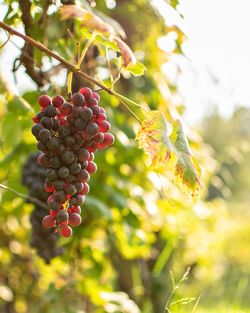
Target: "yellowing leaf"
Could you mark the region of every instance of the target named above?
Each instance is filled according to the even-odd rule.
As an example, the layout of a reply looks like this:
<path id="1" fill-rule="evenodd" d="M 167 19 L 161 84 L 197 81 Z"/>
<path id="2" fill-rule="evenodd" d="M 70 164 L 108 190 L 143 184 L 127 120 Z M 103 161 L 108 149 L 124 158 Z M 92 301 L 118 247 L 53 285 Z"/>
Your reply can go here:
<path id="1" fill-rule="evenodd" d="M 116 37 L 115 40 L 117 43 L 120 50 L 121 55 L 123 59 L 124 65 L 126 67 L 131 64 L 136 64 L 136 59 L 132 51 L 128 45 L 121 39 Z"/>
<path id="2" fill-rule="evenodd" d="M 197 162 L 191 154 L 190 148 L 187 139 L 185 135 L 180 121 L 179 120 L 174 123 L 173 127 L 173 131 L 170 137 L 175 147 L 175 153 L 177 157 L 177 161 L 175 169 L 176 180 L 177 184 L 180 181 L 190 190 L 194 193 L 201 188 L 201 184 L 199 178 L 201 175 L 201 171 L 199 166 Z"/>
<path id="3" fill-rule="evenodd" d="M 188 142 L 182 128 L 180 121 L 176 121 L 173 126 L 173 130 L 171 134 L 170 133 L 167 123 L 163 115 L 158 109 L 154 111 L 148 112 L 146 117 L 141 124 L 141 126 L 136 136 L 136 140 L 138 140 L 139 148 L 143 148 L 150 157 L 152 161 L 152 167 L 156 169 L 159 168 L 167 168 L 173 170 L 176 178 L 175 182 L 183 184 L 193 195 L 201 188 L 201 186 L 199 178 L 201 174 L 199 166 L 191 154 Z"/>
<path id="4" fill-rule="evenodd" d="M 173 149 L 171 141 L 167 133 L 168 131 L 166 122 L 161 112 L 157 110 L 148 112 L 146 117 L 143 121 L 139 130 L 136 136 L 136 140 L 138 140 L 139 148 L 143 148 L 150 157 L 152 161 L 152 168 L 158 168 L 159 166 L 167 163 L 171 157 L 171 152 Z"/>
<path id="5" fill-rule="evenodd" d="M 84 27 L 93 29 L 103 33 L 111 34 L 115 32 L 112 26 L 105 22 L 99 17 L 93 13 L 79 6 L 75 5 L 63 5 L 59 10 L 61 17 L 62 20 L 71 19 L 79 19 Z"/>

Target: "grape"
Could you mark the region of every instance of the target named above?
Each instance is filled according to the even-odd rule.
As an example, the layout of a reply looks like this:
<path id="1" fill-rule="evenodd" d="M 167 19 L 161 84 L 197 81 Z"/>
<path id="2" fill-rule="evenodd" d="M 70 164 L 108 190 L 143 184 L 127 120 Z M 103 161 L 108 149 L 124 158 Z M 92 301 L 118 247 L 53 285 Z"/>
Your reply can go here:
<path id="1" fill-rule="evenodd" d="M 79 130 L 84 130 L 86 128 L 87 124 L 88 123 L 84 120 L 80 118 L 77 118 L 74 123 L 75 127 Z"/>
<path id="2" fill-rule="evenodd" d="M 36 117 L 37 117 L 39 121 L 45 116 L 45 113 L 43 111 L 39 111 L 41 112 L 37 113 Z"/>
<path id="3" fill-rule="evenodd" d="M 101 131 L 100 133 L 96 135 L 93 139 L 94 142 L 99 143 L 103 142 L 104 140 L 104 135 Z"/>
<path id="4" fill-rule="evenodd" d="M 64 190 L 64 181 L 62 180 L 56 180 L 53 184 L 54 186 L 57 191 L 61 191 Z"/>
<path id="5" fill-rule="evenodd" d="M 97 121 L 98 124 L 102 121 L 106 120 L 107 118 L 106 114 L 104 113 L 99 113 L 96 121 Z"/>
<path id="6" fill-rule="evenodd" d="M 38 99 L 38 102 L 40 106 L 44 108 L 51 104 L 51 98 L 49 96 L 45 95 L 41 95 Z"/>
<path id="7" fill-rule="evenodd" d="M 42 108 L 40 112 L 36 114 L 33 120 L 35 124 L 32 128 L 32 133 L 36 138 L 38 142 L 37 147 L 43 152 L 37 159 L 38 163 L 46 168 L 46 177 L 43 182 L 44 191 L 42 191 L 47 200 L 50 211 L 49 215 L 44 220 L 44 226 L 50 227 L 54 228 L 56 233 L 60 228 L 60 234 L 65 237 L 72 236 L 72 230 L 69 225 L 76 226 L 81 223 L 81 219 L 80 215 L 81 211 L 79 205 L 82 205 L 89 190 L 88 182 L 91 174 L 95 173 L 97 169 L 97 165 L 93 162 L 94 158 L 94 154 L 99 148 L 103 149 L 115 142 L 113 135 L 109 133 L 110 129 L 110 124 L 107 120 L 105 110 L 99 106 L 100 96 L 87 87 L 83 87 L 77 92 L 73 94 L 69 102 L 65 102 L 64 98 L 59 95 L 55 96 L 52 100 L 47 96 L 41 96 L 38 101 Z M 30 182 L 27 178 L 27 183 L 33 186 L 34 195 L 41 193 L 40 184 Z"/>
<path id="8" fill-rule="evenodd" d="M 76 181 L 78 182 L 74 182 L 76 183 L 74 184 L 76 188 L 78 193 L 79 193 L 83 190 L 84 186 L 82 182 Z"/>
<path id="9" fill-rule="evenodd" d="M 45 228 L 50 228 L 54 227 L 54 218 L 52 216 L 48 215 L 47 215 L 43 218 L 42 223 Z"/>
<path id="10" fill-rule="evenodd" d="M 55 96 L 52 100 L 52 104 L 56 107 L 58 108 L 61 107 L 61 106 L 64 102 L 65 101 L 63 97 L 59 95 Z"/>
<path id="11" fill-rule="evenodd" d="M 71 130 L 69 126 L 70 125 L 62 125 L 61 127 L 60 125 L 58 132 L 60 137 L 64 138 L 65 137 L 71 134 Z"/>
<path id="12" fill-rule="evenodd" d="M 73 206 L 72 208 L 72 212 L 79 214 L 81 213 L 81 207 L 79 206 Z"/>
<path id="13" fill-rule="evenodd" d="M 104 139 L 103 143 L 101 143 L 98 145 L 99 149 L 104 149 L 109 146 L 113 144 L 115 140 L 113 135 L 110 133 L 105 133 L 104 135 Z"/>
<path id="14" fill-rule="evenodd" d="M 77 181 L 77 179 L 75 175 L 71 175 L 71 174 L 65 178 L 65 182 L 68 183 L 73 183 Z"/>
<path id="15" fill-rule="evenodd" d="M 60 144 L 60 139 L 56 137 L 54 137 L 54 136 L 50 138 L 47 142 L 47 146 L 50 150 L 54 150 L 59 148 Z"/>
<path id="16" fill-rule="evenodd" d="M 74 197 L 74 199 L 76 199 L 75 203 L 73 204 L 77 206 L 79 205 L 82 205 L 84 203 L 85 197 L 84 195 L 76 194 Z"/>
<path id="17" fill-rule="evenodd" d="M 90 189 L 88 184 L 86 183 L 87 182 L 83 183 L 83 188 L 81 192 L 80 193 L 81 195 L 85 195 L 88 194 Z"/>
<path id="18" fill-rule="evenodd" d="M 98 105 L 94 105 L 90 107 L 91 110 L 93 114 L 97 116 L 99 113 L 99 109 Z"/>
<path id="19" fill-rule="evenodd" d="M 90 119 L 93 117 L 93 113 L 91 109 L 87 107 L 85 107 L 80 114 L 80 117 L 86 121 L 92 120 Z"/>
<path id="20" fill-rule="evenodd" d="M 92 94 L 92 98 L 96 99 L 98 103 L 100 100 L 100 95 L 98 93 L 94 92 Z"/>
<path id="21" fill-rule="evenodd" d="M 52 118 L 50 118 L 46 116 L 44 116 L 40 121 L 40 122 L 45 128 L 50 129 L 52 127 L 53 123 L 51 119 Z"/>
<path id="22" fill-rule="evenodd" d="M 86 172 L 87 170 L 89 174 L 92 174 L 96 172 L 97 171 L 97 167 L 96 163 L 95 163 L 91 161 L 90 162 L 89 160 L 88 165 L 86 168 Z"/>
<path id="23" fill-rule="evenodd" d="M 83 108 L 79 107 L 76 106 L 72 108 L 72 113 L 71 113 L 73 118 L 79 117 L 82 111 L 82 109 Z"/>
<path id="24" fill-rule="evenodd" d="M 72 97 L 72 99 L 73 105 L 77 106 L 81 106 L 85 103 L 85 99 L 83 95 L 79 92 L 78 93 L 74 93 Z"/>
<path id="25" fill-rule="evenodd" d="M 41 129 L 39 132 L 39 138 L 44 141 L 48 140 L 50 138 L 51 134 L 51 132 L 47 129 Z"/>
<path id="26" fill-rule="evenodd" d="M 67 225 L 63 225 L 61 228 L 60 232 L 61 236 L 68 238 L 68 237 L 72 236 L 72 232 L 73 234 L 71 227 L 70 227 Z"/>
<path id="27" fill-rule="evenodd" d="M 49 165 L 50 167 L 55 168 L 59 168 L 61 164 L 61 162 L 59 158 L 57 157 L 52 157 L 54 158 L 50 158 Z"/>
<path id="28" fill-rule="evenodd" d="M 82 162 L 85 162 L 87 159 L 88 161 L 88 159 L 90 155 L 88 150 L 83 148 L 82 148 L 78 151 L 77 156 L 78 160 Z"/>
<path id="29" fill-rule="evenodd" d="M 59 168 L 58 171 L 58 176 L 63 179 L 65 179 L 69 174 L 69 169 L 65 166 L 63 166 Z"/>
<path id="30" fill-rule="evenodd" d="M 37 137 L 39 134 L 39 133 L 43 128 L 44 127 L 40 124 L 37 124 L 33 126 L 31 130 L 33 135 Z"/>
<path id="31" fill-rule="evenodd" d="M 69 224 L 72 226 L 78 226 L 80 225 L 82 221 L 81 216 L 77 213 L 74 212 L 70 214 L 69 217 Z"/>
<path id="32" fill-rule="evenodd" d="M 105 120 L 104 120 L 100 122 L 99 125 L 99 130 L 100 132 L 104 132 L 105 133 L 109 131 L 111 127 L 109 122 Z"/>
<path id="33" fill-rule="evenodd" d="M 91 99 L 88 99 L 87 104 L 87 106 L 97 106 L 98 104 L 98 103 L 97 99 L 93 98 L 89 98 Z"/>
<path id="34" fill-rule="evenodd" d="M 90 99 L 92 96 L 92 90 L 90 88 L 86 87 L 84 88 L 82 88 L 78 91 L 84 96 L 85 100 L 86 100 Z"/>
<path id="35" fill-rule="evenodd" d="M 68 136 L 64 138 L 64 143 L 66 147 L 73 147 L 75 145 L 76 141 L 76 139 L 72 136 Z"/>
<path id="36" fill-rule="evenodd" d="M 61 204 L 54 199 L 52 199 L 48 204 L 51 210 L 59 210 L 61 208 Z"/>
<path id="37" fill-rule="evenodd" d="M 77 192 L 77 191 L 76 187 L 72 184 L 68 184 L 65 188 L 66 189 L 64 189 L 67 194 L 71 195 L 75 195 Z"/>
<path id="38" fill-rule="evenodd" d="M 70 114 L 72 109 L 72 105 L 70 103 L 66 102 L 65 103 L 64 102 L 60 108 L 60 113 L 66 115 Z"/>
<path id="39" fill-rule="evenodd" d="M 74 153 L 68 150 L 66 150 L 62 153 L 61 158 L 62 162 L 67 165 L 69 165 L 73 163 L 76 158 Z"/>
<path id="40" fill-rule="evenodd" d="M 81 170 L 81 164 L 77 162 L 74 162 L 74 163 L 70 165 L 69 169 L 71 174 L 78 174 Z"/>
<path id="41" fill-rule="evenodd" d="M 49 169 L 46 170 L 46 176 L 49 180 L 53 181 L 57 179 L 58 178 L 57 171 L 54 169 L 49 168 Z"/>
<path id="42" fill-rule="evenodd" d="M 43 153 L 39 154 L 39 155 L 37 159 L 38 164 L 39 164 L 45 167 L 48 167 L 49 163 L 49 158 L 46 154 Z"/>
<path id="43" fill-rule="evenodd" d="M 61 223 L 61 222 L 65 222 L 69 219 L 69 215 L 66 211 L 62 210 L 61 210 L 57 213 L 56 217 L 57 221 Z"/>
<path id="44" fill-rule="evenodd" d="M 88 181 L 90 177 L 88 172 L 84 169 L 82 169 L 76 176 L 79 180 L 79 181 L 83 182 L 87 182 Z"/>
<path id="45" fill-rule="evenodd" d="M 59 121 L 53 118 L 52 119 L 52 128 L 55 132 L 56 131 L 59 129 L 60 125 Z"/>
<path id="46" fill-rule="evenodd" d="M 99 129 L 97 124 L 95 123 L 90 123 L 87 128 L 87 131 L 88 135 L 92 136 L 92 137 L 96 135 L 98 133 Z"/>
<path id="47" fill-rule="evenodd" d="M 31 246 L 35 248 L 40 257 L 44 259 L 46 263 L 49 263 L 51 259 L 58 255 L 62 253 L 62 248 L 58 248 L 57 245 L 58 234 L 54 234 L 54 217 L 51 210 L 48 216 L 48 210 L 38 206 L 36 204 L 30 216 L 31 228 L 31 237 L 30 242 Z M 45 202 L 50 192 L 54 190 L 43 191 L 43 185 L 48 185 L 44 184 L 45 176 L 45 168 L 41 167 L 39 160 L 42 156 L 47 156 L 40 153 L 34 153 L 30 155 L 27 161 L 23 167 L 22 179 L 22 183 L 27 186 L 29 191 L 29 195 L 38 198 L 41 202 Z"/>

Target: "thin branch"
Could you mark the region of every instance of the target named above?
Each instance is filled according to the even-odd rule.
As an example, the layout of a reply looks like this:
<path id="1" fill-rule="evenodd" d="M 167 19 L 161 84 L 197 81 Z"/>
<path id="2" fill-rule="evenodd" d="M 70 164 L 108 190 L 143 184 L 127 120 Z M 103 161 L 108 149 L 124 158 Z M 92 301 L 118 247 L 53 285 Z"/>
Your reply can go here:
<path id="1" fill-rule="evenodd" d="M 87 80 L 98 86 L 104 90 L 108 93 L 116 97 L 128 110 L 137 120 L 140 124 L 142 122 L 142 118 L 137 116 L 129 107 L 127 103 L 141 109 L 145 111 L 145 109 L 135 102 L 131 100 L 109 88 L 97 80 L 93 78 L 89 75 L 85 73 L 78 69 L 78 67 L 72 64 L 57 54 L 50 50 L 42 44 L 39 42 L 35 40 L 30 37 L 19 32 L 8 25 L 0 21 L 0 28 L 2 28 L 6 30 L 11 34 L 17 36 L 21 38 L 26 42 L 40 50 L 49 56 L 55 59 L 64 65 L 68 70 L 73 72 L 80 76 L 84 77 Z"/>
<path id="2" fill-rule="evenodd" d="M 48 206 L 43 202 L 36 198 L 19 192 L 5 185 L 1 184 L 0 183 L 0 188 L 7 190 L 17 195 L 18 196 L 23 198 L 26 199 L 30 200 L 32 203 L 36 204 L 45 209 L 48 210 Z"/>
<path id="3" fill-rule="evenodd" d="M 7 38 L 5 42 L 0 46 L 0 50 L 8 43 L 11 37 L 10 33 L 8 33 L 5 29 L 4 31 L 6 32 L 7 36 Z"/>

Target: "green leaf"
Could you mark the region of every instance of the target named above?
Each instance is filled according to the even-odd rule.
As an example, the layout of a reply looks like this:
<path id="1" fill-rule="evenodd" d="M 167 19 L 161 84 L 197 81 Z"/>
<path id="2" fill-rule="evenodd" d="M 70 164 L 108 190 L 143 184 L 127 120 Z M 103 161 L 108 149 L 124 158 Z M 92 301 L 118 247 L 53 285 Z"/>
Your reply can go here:
<path id="1" fill-rule="evenodd" d="M 180 121 L 174 122 L 172 133 L 171 133 L 164 116 L 158 109 L 154 111 L 148 112 L 146 117 L 143 121 L 139 130 L 136 136 L 136 140 L 138 140 L 139 148 L 143 148 L 150 157 L 152 161 L 152 165 L 153 169 L 162 168 L 170 169 L 174 174 L 176 178 L 175 181 L 177 184 L 181 184 L 185 187 L 194 195 L 202 187 L 199 179 L 201 172 L 198 164 L 191 154 L 190 148 L 182 127 Z"/>
<path id="2" fill-rule="evenodd" d="M 135 64 L 132 64 L 132 63 L 127 66 L 126 69 L 128 71 L 133 75 L 136 76 L 140 76 L 144 75 L 144 73 L 146 69 L 146 68 L 143 64 L 138 61 L 137 60 Z"/>

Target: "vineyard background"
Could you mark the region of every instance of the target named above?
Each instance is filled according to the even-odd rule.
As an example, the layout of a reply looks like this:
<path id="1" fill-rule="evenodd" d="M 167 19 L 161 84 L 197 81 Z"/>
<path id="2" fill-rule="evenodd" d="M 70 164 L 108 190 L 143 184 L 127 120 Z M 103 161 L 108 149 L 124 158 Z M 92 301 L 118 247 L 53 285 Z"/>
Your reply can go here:
<path id="1" fill-rule="evenodd" d="M 82 207 L 83 224 L 76 229 L 71 239 L 59 238 L 58 245 L 65 252 L 47 263 L 30 247 L 31 233 L 30 216 L 34 208 L 33 204 L 9 190 L 1 189 L 0 244 L 0 312 L 8 313 L 39 312 L 87 313 L 91 312 L 124 313 L 196 312 L 241 313 L 249 311 L 250 244 L 249 193 L 250 185 L 249 172 L 250 152 L 249 109 L 239 106 L 229 119 L 214 111 L 194 127 L 183 124 L 193 154 L 202 168 L 202 188 L 199 197 L 192 198 L 185 188 L 176 183 L 171 171 L 164 169 L 154 170 L 150 168 L 148 156 L 138 147 L 135 137 L 139 127 L 138 122 L 117 99 L 101 90 L 101 104 L 107 112 L 116 140 L 114 145 L 107 151 L 99 151 L 95 159 L 99 169 L 90 180 L 91 191 Z M 104 18 L 106 23 L 113 26 L 126 33 L 126 41 L 139 61 L 146 66 L 145 76 L 135 77 L 125 70 L 115 87 L 120 93 L 146 107 L 161 110 L 169 122 L 179 118 L 185 113 L 185 104 L 180 96 L 177 83 L 181 70 L 177 67 L 175 80 L 164 73 L 164 65 L 173 63 L 174 57 L 186 60 L 182 47 L 187 38 L 178 26 L 166 24 L 161 15 L 161 7 L 152 1 L 140 0 L 121 0 L 117 1 L 96 1 L 95 13 Z M 23 166 L 32 153 L 37 151 L 35 140 L 31 134 L 32 118 L 39 109 L 37 98 L 42 93 L 67 95 L 66 70 L 44 54 L 12 36 L 0 51 L 0 59 L 14 45 L 22 48 L 17 59 L 13 59 L 13 75 L 19 90 L 9 83 L 3 64 L 0 69 L 0 183 L 22 194 L 28 194 L 29 190 L 22 183 Z M 48 1 L 0 1 L 1 18 L 4 22 L 32 37 L 74 64 L 76 60 L 75 42 L 80 39 L 85 43 L 80 21 L 71 20 L 61 21 L 57 6 Z M 105 54 L 106 47 L 91 45 L 81 67 L 82 71 L 110 86 L 110 73 Z M 172 37 L 172 49 L 164 52 L 159 46 L 159 39 L 166 35 Z M 90 83 L 81 77 L 73 75 L 73 91 Z M 110 51 L 111 67 L 114 77 L 118 74 L 117 65 L 118 61 Z M 176 10 L 177 1 L 170 1 L 169 10 L 178 14 Z M 0 35 L 2 45 L 8 37 L 2 29 Z M 19 86 L 22 79 L 27 82 L 27 88 Z M 82 6 L 90 9 L 87 1 L 82 1 Z"/>

